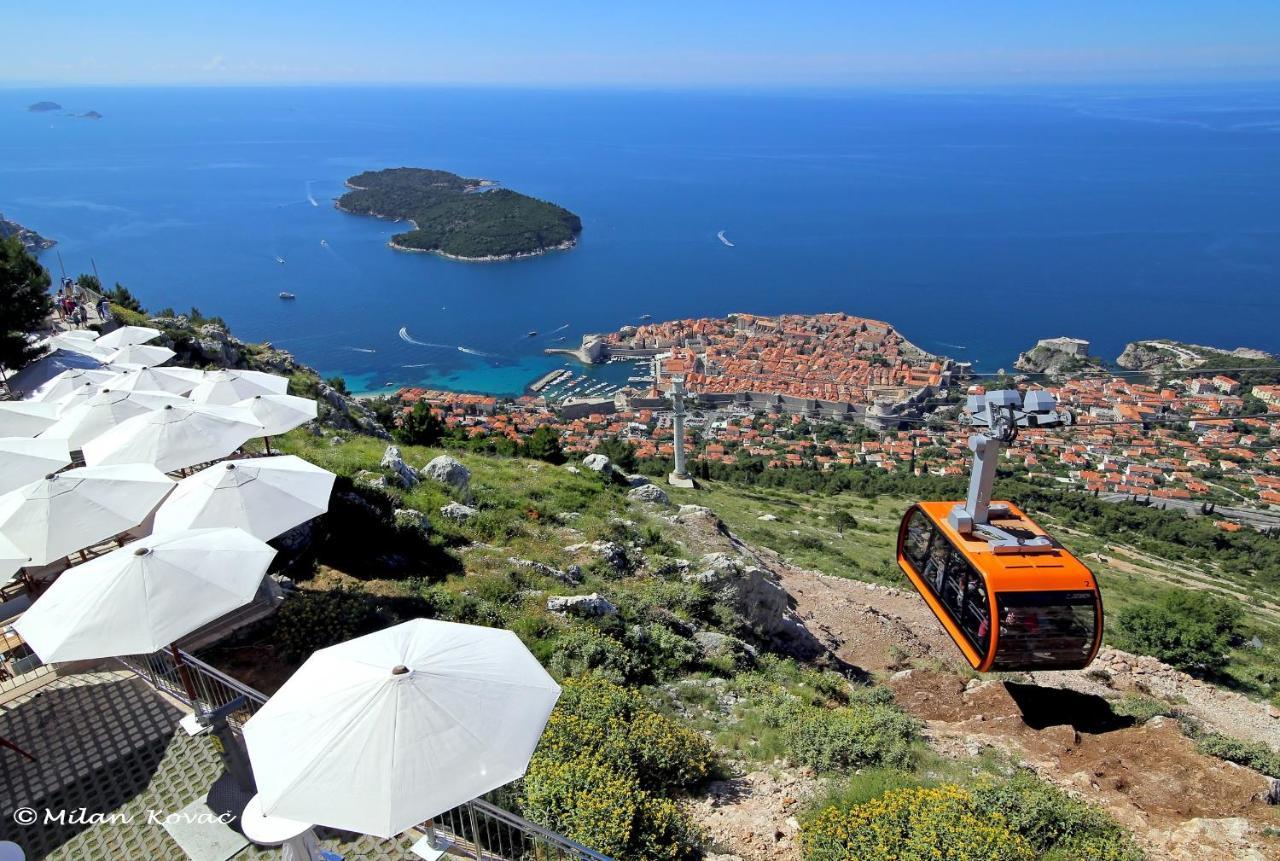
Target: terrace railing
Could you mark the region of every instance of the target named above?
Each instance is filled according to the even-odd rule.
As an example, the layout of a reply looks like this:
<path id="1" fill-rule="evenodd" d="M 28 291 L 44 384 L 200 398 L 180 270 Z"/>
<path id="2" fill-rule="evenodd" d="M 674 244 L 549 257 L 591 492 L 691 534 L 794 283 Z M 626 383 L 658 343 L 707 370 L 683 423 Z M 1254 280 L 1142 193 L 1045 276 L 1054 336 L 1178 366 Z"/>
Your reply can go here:
<path id="1" fill-rule="evenodd" d="M 514 814 L 490 800 L 479 798 L 464 803 L 418 826 L 419 830 L 432 837 L 437 846 L 448 846 L 450 855 L 480 861 L 613 861 L 610 858 Z M 243 695 L 248 704 L 228 719 L 237 730 L 268 700 L 266 695 L 180 650 L 181 663 L 169 652 L 120 657 L 119 662 L 154 688 L 194 708 L 188 689 L 194 690 L 196 702 L 206 709 L 218 708 Z"/>

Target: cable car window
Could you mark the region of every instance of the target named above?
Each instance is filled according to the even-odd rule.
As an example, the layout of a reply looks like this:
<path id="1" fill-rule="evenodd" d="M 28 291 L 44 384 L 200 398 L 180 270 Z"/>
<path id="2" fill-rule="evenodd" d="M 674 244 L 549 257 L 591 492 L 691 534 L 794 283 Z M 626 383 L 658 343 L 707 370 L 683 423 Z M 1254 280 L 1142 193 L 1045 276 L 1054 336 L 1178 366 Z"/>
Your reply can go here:
<path id="1" fill-rule="evenodd" d="M 1038 669 L 1079 666 L 1088 660 L 1093 647 L 1097 622 L 1097 609 L 1094 594 L 1089 591 L 1070 592 L 1055 591 L 1051 592 L 1014 592 L 997 594 L 997 613 L 1000 621 L 998 652 L 991 670 L 1000 670 L 1010 667 Z"/>
<path id="2" fill-rule="evenodd" d="M 908 524 L 904 544 L 904 554 L 918 572 L 923 572 L 927 550 L 936 530 L 933 524 L 919 508 L 912 510 Z"/>

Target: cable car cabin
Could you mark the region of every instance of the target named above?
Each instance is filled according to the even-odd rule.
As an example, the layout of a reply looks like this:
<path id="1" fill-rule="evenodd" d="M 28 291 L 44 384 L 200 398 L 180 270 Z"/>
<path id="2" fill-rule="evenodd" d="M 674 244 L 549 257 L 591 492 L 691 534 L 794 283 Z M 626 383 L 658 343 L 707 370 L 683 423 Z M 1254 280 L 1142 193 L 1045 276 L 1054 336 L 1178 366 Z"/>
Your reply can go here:
<path id="1" fill-rule="evenodd" d="M 1055 541 L 1051 549 L 1028 552 L 1005 548 L 995 553 L 982 534 L 962 535 L 947 521 L 955 502 L 922 502 L 909 509 L 901 523 L 898 545 L 898 563 L 974 669 L 984 671 L 1070 670 L 1086 668 L 1100 647 L 1103 620 L 1101 598 L 1093 573 Z M 991 524 L 1022 539 L 1048 535 L 1012 503 L 995 503 L 1009 511 Z"/>

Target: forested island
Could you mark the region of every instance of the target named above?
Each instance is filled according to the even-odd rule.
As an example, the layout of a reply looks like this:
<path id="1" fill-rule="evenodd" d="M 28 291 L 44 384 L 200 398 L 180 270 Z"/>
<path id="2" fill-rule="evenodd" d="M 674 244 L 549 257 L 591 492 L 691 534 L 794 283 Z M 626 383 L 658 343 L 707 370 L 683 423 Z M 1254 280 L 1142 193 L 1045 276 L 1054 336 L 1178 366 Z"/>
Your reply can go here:
<path id="1" fill-rule="evenodd" d="M 62 106 L 56 102 L 48 101 L 41 101 L 31 105 L 26 109 L 30 112 L 45 112 L 61 110 Z"/>
<path id="2" fill-rule="evenodd" d="M 509 260 L 573 247 L 582 228 L 580 217 L 561 206 L 496 186 L 490 181 L 463 177 L 445 171 L 403 167 L 361 173 L 347 180 L 348 191 L 335 204 L 344 212 L 411 221 L 414 229 L 393 236 L 389 244 L 399 250 L 430 252 L 461 260 Z"/>

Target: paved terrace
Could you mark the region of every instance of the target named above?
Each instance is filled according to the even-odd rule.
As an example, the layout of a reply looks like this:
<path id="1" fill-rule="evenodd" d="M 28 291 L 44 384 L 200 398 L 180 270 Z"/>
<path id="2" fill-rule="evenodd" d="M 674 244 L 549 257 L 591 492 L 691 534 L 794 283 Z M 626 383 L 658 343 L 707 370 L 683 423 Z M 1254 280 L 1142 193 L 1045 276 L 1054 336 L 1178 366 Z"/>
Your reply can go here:
<path id="1" fill-rule="evenodd" d="M 222 766 L 209 735 L 189 737 L 177 724 L 190 709 L 156 691 L 130 671 L 120 670 L 52 677 L 52 682 L 3 705 L 0 715 L 0 735 L 37 758 L 32 764 L 10 750 L 0 750 L 4 767 L 0 769 L 0 839 L 14 841 L 25 849 L 29 858 L 56 861 L 142 861 L 185 861 L 188 856 L 160 823 L 147 821 L 149 810 L 162 817 L 203 798 L 222 774 Z M 350 859 L 389 861 L 418 858 L 407 850 L 416 837 L 384 841 L 369 836 L 319 829 L 322 846 Z M 12 812 L 21 807 L 124 815 L 133 823 L 17 825 Z M 249 845 L 233 857 L 240 859 L 279 859 L 281 850 Z"/>
<path id="2" fill-rule="evenodd" d="M 0 688 L 0 736 L 36 758 L 34 762 L 0 746 L 0 838 L 22 845 L 31 861 L 184 861 L 190 857 L 159 820 L 204 799 L 216 782 L 227 779 L 210 735 L 189 736 L 177 723 L 192 710 L 179 695 L 172 661 L 165 654 L 129 659 L 136 672 L 117 664 L 99 670 L 59 675 L 42 668 L 21 686 Z M 486 861 L 611 861 L 484 801 L 478 799 L 440 815 L 435 822 L 437 833 L 454 842 L 448 856 Z M 321 847 L 352 861 L 409 861 L 420 858 L 410 848 L 425 832 L 415 828 L 391 840 L 317 827 Z M 250 695 L 250 712 L 266 699 L 188 656 L 201 701 L 226 702 L 242 691 Z M 280 849 L 249 844 L 202 856 L 204 861 L 279 859 Z M 14 812 L 20 808 L 68 812 L 68 821 L 23 826 L 15 821 Z M 101 814 L 87 823 L 73 813 Z"/>

